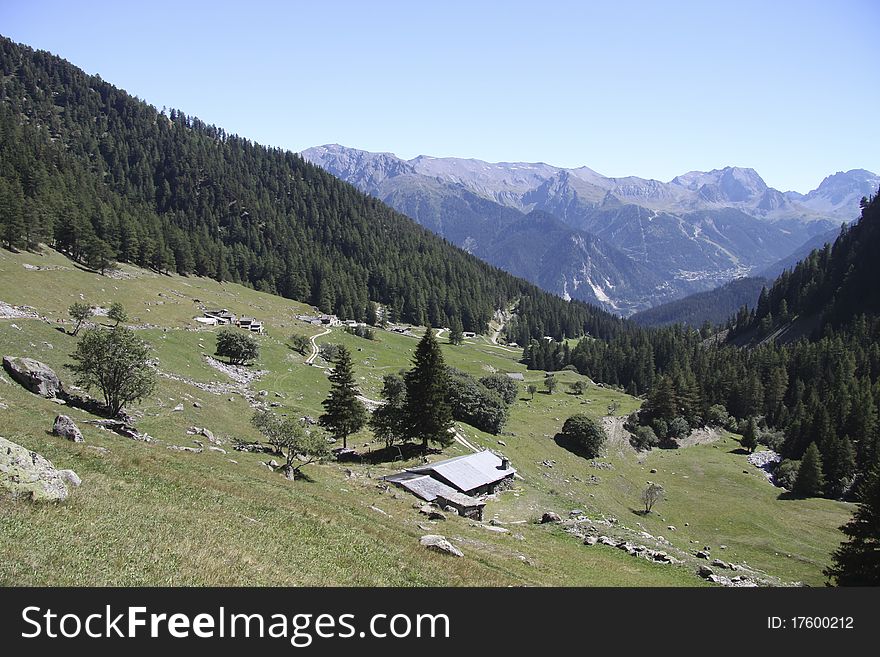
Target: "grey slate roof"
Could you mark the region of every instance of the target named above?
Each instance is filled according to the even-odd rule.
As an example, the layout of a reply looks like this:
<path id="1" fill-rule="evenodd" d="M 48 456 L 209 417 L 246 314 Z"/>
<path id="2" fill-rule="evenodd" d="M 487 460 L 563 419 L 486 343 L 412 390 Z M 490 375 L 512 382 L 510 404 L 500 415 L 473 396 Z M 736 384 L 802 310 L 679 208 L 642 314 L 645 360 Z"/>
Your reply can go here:
<path id="1" fill-rule="evenodd" d="M 488 449 L 484 451 L 457 457 L 408 469 L 409 473 L 428 474 L 434 473 L 451 484 L 460 491 L 465 493 L 485 485 L 497 482 L 515 473 L 514 469 L 509 467 L 501 469 L 502 459 Z"/>
<path id="2" fill-rule="evenodd" d="M 411 472 L 403 472 L 398 474 L 387 476 L 385 480 L 403 487 L 422 499 L 431 502 L 439 498 L 458 504 L 465 507 L 484 506 L 484 502 L 463 494 L 427 474 L 419 474 Z"/>

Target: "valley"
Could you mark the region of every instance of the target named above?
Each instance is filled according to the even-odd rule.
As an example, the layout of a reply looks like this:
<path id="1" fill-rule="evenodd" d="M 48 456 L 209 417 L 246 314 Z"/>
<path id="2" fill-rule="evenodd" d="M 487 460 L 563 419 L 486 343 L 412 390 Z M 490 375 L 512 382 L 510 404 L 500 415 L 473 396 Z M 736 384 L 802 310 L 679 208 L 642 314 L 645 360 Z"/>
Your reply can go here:
<path id="1" fill-rule="evenodd" d="M 58 467 L 76 470 L 83 482 L 62 505 L 35 505 L 22 500 L 0 506 L 0 584 L 9 585 L 435 585 L 698 586 L 696 552 L 710 547 L 712 557 L 747 567 L 766 583 L 823 585 L 822 571 L 840 540 L 839 526 L 849 517 L 854 505 L 827 499 L 789 499 L 740 453 L 738 437 L 722 431 L 715 440 L 686 448 L 635 453 L 617 422 L 606 455 L 593 463 L 562 448 L 552 439 L 568 416 L 581 412 L 601 421 L 613 402 L 618 418 L 631 413 L 642 401 L 569 371 L 555 373 L 561 385 L 553 395 L 542 391 L 543 373 L 518 363 L 521 354 L 478 335 L 455 347 L 440 338 L 446 363 L 476 376 L 498 371 L 524 374 L 504 432 L 496 437 L 457 421 L 456 430 L 475 448 L 496 450 L 508 457 L 522 478 L 487 502 L 485 524 L 454 516 L 432 522 L 417 510 L 421 502 L 403 490 L 387 486 L 380 478 L 419 461 L 312 464 L 304 468 L 309 480 L 290 481 L 263 465 L 267 455 L 236 451 L 232 441 L 259 439 L 249 421 L 255 404 L 271 402 L 275 412 L 317 417 L 329 386 L 321 357 L 311 366 L 285 343 L 292 332 L 313 336 L 315 343 L 343 343 L 351 349 L 358 386 L 366 398 L 379 399 L 383 375 L 408 368 L 422 328 L 414 327 L 412 336 L 377 330 L 377 341 L 303 324 L 294 316 L 312 310 L 305 305 L 241 286 L 193 276 L 165 275 L 123 264 L 108 276 L 89 271 L 45 246 L 37 253 L 0 250 L 0 300 L 8 310 L 0 321 L 1 355 L 27 356 L 45 362 L 64 379 L 76 339 L 65 332 L 68 305 L 81 299 L 102 308 L 121 300 L 128 312 L 130 325 L 152 346 L 160 373 L 155 393 L 129 410 L 153 443 L 136 442 L 84 423 L 89 414 L 32 395 L 0 373 L 0 435 L 44 455 Z M 261 318 L 268 333 L 258 337 L 261 357 L 247 370 L 262 373 L 248 384 L 239 384 L 210 365 L 215 330 L 193 322 L 203 305 Z M 661 565 L 606 545 L 585 546 L 576 534 L 588 532 L 662 548 L 686 563 Z M 75 444 L 49 434 L 57 412 L 67 412 L 81 427 L 86 442 Z M 180 452 L 167 447 L 194 446 L 190 427 L 210 429 L 226 451 Z M 419 545 L 420 535 L 443 534 L 465 554 L 461 559 L 429 552 Z M 638 516 L 640 491 L 649 479 L 661 483 L 667 493 L 650 515 Z M 365 455 L 382 447 L 366 428 L 348 441 Z M 468 453 L 467 445 L 457 442 L 430 460 Z M 565 387 L 579 380 L 587 384 L 584 395 L 569 394 Z M 558 513 L 563 522 L 539 524 L 547 511 Z M 540 390 L 531 399 L 524 388 L 531 382 Z M 669 542 L 655 543 L 640 532 Z"/>
<path id="2" fill-rule="evenodd" d="M 586 167 L 567 169 L 540 163 L 491 163 L 478 160 L 421 156 L 406 161 L 389 153 L 374 153 L 332 144 L 305 149 L 301 156 L 379 199 L 471 253 L 564 298 L 583 300 L 624 316 L 724 284 L 738 277 L 760 275 L 772 278 L 781 273 L 780 260 L 788 266 L 836 235 L 840 225 L 857 219 L 860 199 L 876 192 L 880 178 L 867 170 L 853 170 L 828 176 L 815 190 L 805 194 L 772 190 L 752 168 L 731 167 L 705 172 L 693 171 L 666 182 L 631 177 L 610 179 Z"/>

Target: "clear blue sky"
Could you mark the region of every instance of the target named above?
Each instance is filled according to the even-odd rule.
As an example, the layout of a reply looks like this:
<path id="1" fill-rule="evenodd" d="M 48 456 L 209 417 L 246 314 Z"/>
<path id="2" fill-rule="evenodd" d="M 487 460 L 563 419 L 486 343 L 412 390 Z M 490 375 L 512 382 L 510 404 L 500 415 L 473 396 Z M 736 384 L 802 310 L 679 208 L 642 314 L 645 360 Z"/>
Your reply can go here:
<path id="1" fill-rule="evenodd" d="M 880 88 L 878 84 L 880 4 L 877 0 L 791 1 L 777 0 L 559 2 L 410 1 L 168 2 L 1 0 L 0 34 L 59 55 L 159 107 L 174 107 L 259 142 L 295 150 L 326 143 L 393 152 L 407 159 L 419 154 L 471 157 L 492 161 L 541 161 L 568 167 L 586 165 L 608 176 L 632 175 L 667 180 L 682 172 L 733 165 L 754 167 L 772 187 L 805 191 L 815 187 L 827 173 L 862 167 L 880 174 Z"/>

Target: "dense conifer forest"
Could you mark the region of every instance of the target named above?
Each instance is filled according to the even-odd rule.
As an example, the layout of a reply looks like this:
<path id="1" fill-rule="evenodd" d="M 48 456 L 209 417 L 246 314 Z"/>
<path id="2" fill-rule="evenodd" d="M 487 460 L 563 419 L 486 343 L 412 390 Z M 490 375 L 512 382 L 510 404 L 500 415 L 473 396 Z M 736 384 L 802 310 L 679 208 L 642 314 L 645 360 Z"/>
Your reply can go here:
<path id="1" fill-rule="evenodd" d="M 741 431 L 753 419 L 758 420 L 760 440 L 791 461 L 799 461 L 813 442 L 820 453 L 827 496 L 845 497 L 878 460 L 880 391 L 880 294 L 876 285 L 880 277 L 880 196 L 864 200 L 861 220 L 843 230 L 835 243 L 817 251 L 780 276 L 769 290 L 763 290 L 755 310 L 744 307 L 724 326 L 693 329 L 681 325 L 645 330 L 627 324 L 610 340 L 581 339 L 573 348 L 566 342 L 534 340 L 524 348 L 524 361 L 533 369 L 557 370 L 572 365 L 595 380 L 622 387 L 635 395 L 647 395 L 647 400 L 634 424 L 652 427 L 658 444 L 672 446 L 686 429 L 713 423 Z"/>
<path id="2" fill-rule="evenodd" d="M 570 304 L 467 254 L 379 202 L 288 151 L 265 147 L 175 110 L 161 111 L 54 55 L 0 38 L 0 98 L 0 240 L 6 248 L 31 248 L 42 241 L 101 272 L 118 260 L 150 268 L 232 281 L 308 303 L 346 318 L 365 320 L 371 300 L 388 306 L 390 320 L 448 327 L 456 318 L 466 330 L 484 332 L 494 311 L 516 306 L 527 335 L 577 336 L 583 334 L 612 335 L 623 321 L 587 304 Z"/>
<path id="3" fill-rule="evenodd" d="M 507 339 L 525 346 L 523 357 L 530 368 L 553 371 L 570 365 L 596 380 L 648 398 L 636 423 L 651 428 L 659 443 L 672 444 L 685 428 L 717 423 L 733 427 L 756 420 L 761 440 L 797 462 L 814 442 L 820 454 L 827 496 L 845 496 L 878 459 L 880 376 L 880 257 L 880 202 L 865 199 L 862 220 L 842 232 L 835 245 L 813 253 L 762 293 L 754 310 L 744 308 L 724 326 L 643 328 L 591 306 L 563 300 L 485 264 L 291 152 L 262 146 L 174 110 L 161 111 L 52 55 L 0 38 L 0 241 L 5 249 L 29 249 L 44 241 L 88 267 L 103 272 L 119 260 L 154 269 L 232 281 L 308 303 L 347 318 L 366 320 L 374 301 L 385 305 L 391 320 L 485 332 L 495 310 L 516 308 L 516 317 L 507 327 Z M 586 336 L 573 345 L 562 338 Z"/>

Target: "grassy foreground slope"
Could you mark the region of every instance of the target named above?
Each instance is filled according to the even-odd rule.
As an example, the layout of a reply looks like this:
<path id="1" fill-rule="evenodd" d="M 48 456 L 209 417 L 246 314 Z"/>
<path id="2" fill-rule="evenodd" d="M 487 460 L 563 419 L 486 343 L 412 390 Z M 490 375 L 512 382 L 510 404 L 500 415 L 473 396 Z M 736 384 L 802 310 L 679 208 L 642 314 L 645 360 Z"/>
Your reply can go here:
<path id="1" fill-rule="evenodd" d="M 0 584 L 52 585 L 701 585 L 689 567 L 653 564 L 605 546 L 586 547 L 559 527 L 535 524 L 542 511 L 584 509 L 592 518 L 615 517 L 620 524 L 664 536 L 680 549 L 726 545 L 721 558 L 751 566 L 786 580 L 822 584 L 821 570 L 840 538 L 837 528 L 849 516 L 850 506 L 826 500 L 786 500 L 736 453 L 733 438 L 677 451 L 656 451 L 640 458 L 619 438 L 611 443 L 606 461 L 613 469 L 599 469 L 557 446 L 552 437 L 569 415 L 581 411 L 600 419 L 614 400 L 620 416 L 638 407 L 637 399 L 592 384 L 581 398 L 564 393 L 565 383 L 582 377 L 570 372 L 556 374 L 563 384 L 553 396 L 539 392 L 531 401 L 523 386 L 503 436 L 490 436 L 463 424 L 456 425 L 471 444 L 503 450 L 524 478 L 488 505 L 487 512 L 511 531 L 502 535 L 458 517 L 431 524 L 412 507 L 416 499 L 397 489 L 388 490 L 378 478 L 407 464 L 316 464 L 305 468 L 312 481 L 289 482 L 259 464 L 268 457 L 231 450 L 231 438 L 256 439 L 248 397 L 263 389 L 280 412 L 317 416 L 329 387 L 320 358 L 312 368 L 283 343 L 291 332 L 319 333 L 293 318 L 306 307 L 284 299 L 207 279 L 164 276 L 125 266 L 112 278 L 86 272 L 55 252 L 13 254 L 0 249 L 0 302 L 32 306 L 43 319 L 0 319 L 0 355 L 30 356 L 44 361 L 69 381 L 64 367 L 77 340 L 58 329 L 69 305 L 82 297 L 105 308 L 114 300 L 126 304 L 132 325 L 153 345 L 162 375 L 154 395 L 134 408 L 139 427 L 157 440 L 139 444 L 83 423 L 90 416 L 76 409 L 66 409 L 84 432 L 85 443 L 73 444 L 48 434 L 60 406 L 26 392 L 0 373 L 0 435 L 45 455 L 59 467 L 74 469 L 84 481 L 65 504 L 45 506 L 0 501 Z M 261 358 L 251 369 L 265 372 L 246 389 L 207 363 L 214 349 L 213 329 L 196 328 L 199 303 L 256 316 L 268 325 L 268 335 L 260 337 Z M 380 331 L 375 342 L 334 331 L 317 342 L 344 342 L 351 347 L 358 381 L 366 397 L 377 398 L 383 375 L 407 367 L 417 338 Z M 448 363 L 478 376 L 493 371 L 522 372 L 542 390 L 543 372 L 528 372 L 517 361 L 520 354 L 478 337 L 459 347 L 442 346 Z M 183 453 L 167 450 L 168 445 L 192 445 L 189 426 L 207 427 L 223 440 L 226 452 Z M 637 517 L 638 494 L 648 478 L 662 483 L 669 494 L 650 517 Z M 444 533 L 466 554 L 461 560 L 430 553 L 418 545 L 420 535 Z M 366 429 L 349 441 L 360 448 L 373 440 Z M 468 448 L 456 442 L 444 455 L 466 454 Z"/>

